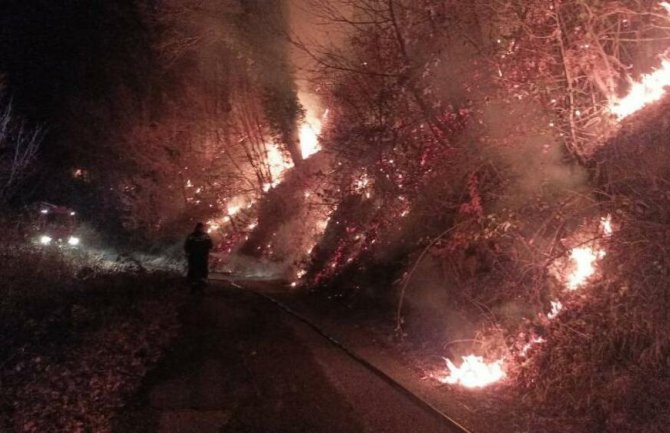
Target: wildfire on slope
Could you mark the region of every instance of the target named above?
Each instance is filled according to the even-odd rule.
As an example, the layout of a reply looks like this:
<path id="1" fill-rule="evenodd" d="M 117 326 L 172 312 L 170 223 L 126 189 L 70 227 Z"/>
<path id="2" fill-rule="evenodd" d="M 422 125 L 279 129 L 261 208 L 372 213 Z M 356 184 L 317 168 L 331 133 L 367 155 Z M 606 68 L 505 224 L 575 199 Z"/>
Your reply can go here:
<path id="1" fill-rule="evenodd" d="M 584 229 L 577 232 L 571 242 L 576 246 L 569 250 L 569 257 L 557 260 L 554 264 L 554 275 L 558 280 L 563 282 L 565 289 L 569 292 L 573 292 L 587 284 L 597 271 L 597 264 L 606 254 L 603 240 L 608 238 L 614 233 L 614 225 L 611 215 L 606 215 Z M 462 364 L 458 367 L 450 360 L 445 358 L 449 374 L 438 379 L 441 383 L 456 384 L 468 388 L 482 388 L 498 382 L 506 377 L 505 364 L 509 361 L 507 357 L 502 357 L 492 362 L 486 362 L 482 356 L 472 354 L 462 357 Z M 524 342 L 520 347 L 518 354 L 521 358 L 527 358 L 533 348 L 547 341 L 541 336 L 531 334 L 529 339 L 527 335 L 522 338 Z M 559 300 L 551 300 L 551 309 L 546 315 L 547 320 L 555 320 L 564 308 L 564 304 Z"/>

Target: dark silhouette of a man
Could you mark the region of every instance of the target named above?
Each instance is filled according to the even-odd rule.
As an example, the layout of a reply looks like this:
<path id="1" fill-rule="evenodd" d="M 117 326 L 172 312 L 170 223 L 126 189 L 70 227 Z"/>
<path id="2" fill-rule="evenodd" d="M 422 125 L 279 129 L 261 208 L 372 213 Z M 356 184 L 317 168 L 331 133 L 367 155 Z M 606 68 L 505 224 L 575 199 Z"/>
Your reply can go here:
<path id="1" fill-rule="evenodd" d="M 207 281 L 208 275 L 208 264 L 210 251 L 213 247 L 212 240 L 205 230 L 205 225 L 200 222 L 197 223 L 193 232 L 189 234 L 185 242 L 184 247 L 188 263 L 188 271 L 187 278 L 191 286 L 192 293 L 203 291 Z"/>

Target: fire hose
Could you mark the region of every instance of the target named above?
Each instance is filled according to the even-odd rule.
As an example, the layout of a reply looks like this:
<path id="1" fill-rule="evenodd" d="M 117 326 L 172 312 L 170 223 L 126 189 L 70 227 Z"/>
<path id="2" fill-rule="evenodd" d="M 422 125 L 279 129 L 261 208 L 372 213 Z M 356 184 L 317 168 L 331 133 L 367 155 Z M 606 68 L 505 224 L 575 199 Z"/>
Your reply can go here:
<path id="1" fill-rule="evenodd" d="M 320 336 L 344 353 L 349 358 L 369 371 L 439 420 L 444 423 L 456 433 L 473 433 L 453 419 L 437 407 L 411 391 L 386 373 L 330 335 L 310 319 L 299 313 L 284 303 L 265 293 L 243 287 L 230 280 L 227 280 L 232 286 L 252 293 L 263 300 L 276 306 L 289 315 L 306 325 Z"/>

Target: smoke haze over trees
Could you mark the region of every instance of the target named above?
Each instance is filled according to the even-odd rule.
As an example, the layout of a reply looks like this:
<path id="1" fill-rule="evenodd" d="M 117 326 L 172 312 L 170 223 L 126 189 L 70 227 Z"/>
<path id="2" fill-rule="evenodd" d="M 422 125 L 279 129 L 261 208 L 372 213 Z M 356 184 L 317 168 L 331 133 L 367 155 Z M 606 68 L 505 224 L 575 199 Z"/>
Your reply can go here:
<path id="1" fill-rule="evenodd" d="M 636 178 L 614 150 L 633 140 L 620 131 L 645 120 L 663 130 L 663 119 L 636 117 L 646 104 L 627 106 L 625 97 L 645 75 L 657 69 L 670 44 L 670 5 L 656 1 L 508 0 L 445 1 L 431 0 L 228 0 L 121 0 L 114 2 L 7 0 L 0 8 L 0 68 L 5 86 L 0 111 L 0 180 L 4 185 L 12 148 L 33 164 L 21 174 L 24 186 L 6 194 L 0 184 L 0 200 L 19 205 L 43 198 L 75 207 L 103 233 L 142 245 L 176 243 L 195 220 L 204 220 L 233 271 L 284 279 L 292 284 L 355 301 L 362 299 L 395 308 L 397 332 L 470 343 L 446 349 L 451 359 L 473 352 L 495 359 L 522 359 L 508 373 L 522 385 L 545 384 L 528 399 L 544 408 L 554 405 L 580 414 L 574 428 L 630 428 L 641 421 L 613 397 L 598 392 L 599 410 L 616 405 L 617 419 L 588 421 L 587 393 L 566 389 L 576 403 L 566 409 L 556 393 L 545 391 L 560 372 L 551 370 L 546 381 L 537 381 L 544 361 L 577 368 L 556 349 L 529 363 L 535 370 L 514 369 L 528 360 L 519 348 L 552 333 L 568 347 L 577 347 L 576 338 L 548 318 L 550 305 L 569 305 L 582 322 L 601 325 L 586 296 L 569 298 L 564 291 L 582 285 L 570 282 L 572 259 L 585 248 L 590 272 L 605 256 L 603 222 L 618 218 L 631 224 L 622 232 L 631 243 L 638 228 L 651 245 L 654 224 L 665 224 L 663 200 L 630 191 L 667 187 L 665 154 L 660 152 L 653 168 Z M 590 346 L 599 356 L 634 340 L 648 356 L 641 362 L 652 375 L 658 373 L 670 345 L 656 324 L 642 330 L 621 325 L 607 347 Z M 630 287 L 625 265 L 605 261 L 602 286 Z M 622 349 L 629 356 L 620 368 L 627 390 L 643 387 L 634 356 Z M 626 298 L 629 314 L 665 325 L 638 300 Z M 599 305 L 615 305 L 617 290 L 597 297 Z M 631 185 L 602 180 L 614 171 Z M 4 130 L 13 130 L 14 147 L 7 146 Z M 665 140 L 657 134 L 644 143 Z M 599 378 L 609 387 L 616 380 Z"/>

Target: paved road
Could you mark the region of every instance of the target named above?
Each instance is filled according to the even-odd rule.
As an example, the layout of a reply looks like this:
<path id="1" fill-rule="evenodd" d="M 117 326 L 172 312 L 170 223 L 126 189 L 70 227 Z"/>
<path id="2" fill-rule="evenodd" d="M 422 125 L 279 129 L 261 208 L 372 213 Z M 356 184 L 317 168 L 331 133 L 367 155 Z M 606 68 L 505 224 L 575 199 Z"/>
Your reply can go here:
<path id="1" fill-rule="evenodd" d="M 147 380 L 143 391 L 115 422 L 115 433 L 291 433 L 295 432 L 336 433 L 373 432 L 377 433 L 452 432 L 443 422 L 382 380 L 352 360 L 308 327 L 269 303 L 248 292 L 219 288 L 214 288 L 201 299 L 194 299 L 183 311 L 184 336 L 169 353 L 163 363 Z"/>

